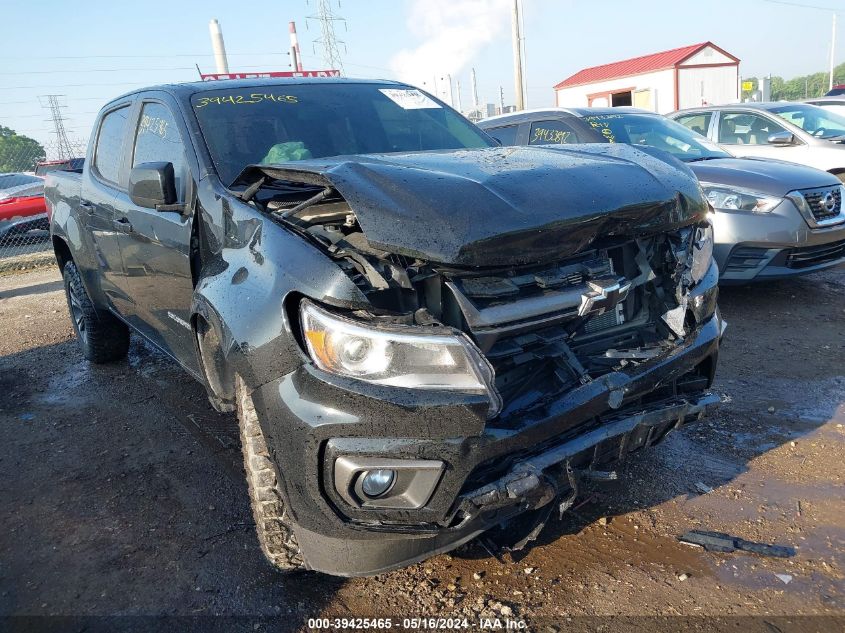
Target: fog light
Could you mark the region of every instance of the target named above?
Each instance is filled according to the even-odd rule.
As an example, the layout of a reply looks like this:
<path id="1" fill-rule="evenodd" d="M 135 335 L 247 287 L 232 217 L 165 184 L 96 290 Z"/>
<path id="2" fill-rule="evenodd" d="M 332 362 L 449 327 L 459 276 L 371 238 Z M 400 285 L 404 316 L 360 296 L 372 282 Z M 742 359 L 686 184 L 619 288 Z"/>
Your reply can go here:
<path id="1" fill-rule="evenodd" d="M 362 472 L 361 488 L 362 492 L 369 498 L 376 498 L 381 496 L 388 492 L 394 483 L 396 471 L 388 469 L 379 469 Z"/>

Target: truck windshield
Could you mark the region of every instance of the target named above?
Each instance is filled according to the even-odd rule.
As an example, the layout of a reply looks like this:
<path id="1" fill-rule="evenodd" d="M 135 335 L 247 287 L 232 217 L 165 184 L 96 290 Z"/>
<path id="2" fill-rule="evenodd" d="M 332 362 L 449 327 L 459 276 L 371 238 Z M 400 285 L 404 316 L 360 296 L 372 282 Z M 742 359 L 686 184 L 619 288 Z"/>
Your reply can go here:
<path id="1" fill-rule="evenodd" d="M 630 113 L 609 113 L 605 114 L 588 115 L 582 117 L 604 141 L 654 147 L 675 155 L 678 159 L 689 162 L 714 158 L 725 158 L 731 156 L 704 137 L 676 122 L 658 115 Z"/>
<path id="2" fill-rule="evenodd" d="M 490 147 L 496 143 L 455 111 L 418 90 L 402 85 L 341 83 L 311 84 L 278 84 L 244 88 L 224 88 L 200 92 L 192 96 L 191 103 L 206 143 L 221 180 L 228 185 L 248 164 L 269 164 L 342 155 Z"/>

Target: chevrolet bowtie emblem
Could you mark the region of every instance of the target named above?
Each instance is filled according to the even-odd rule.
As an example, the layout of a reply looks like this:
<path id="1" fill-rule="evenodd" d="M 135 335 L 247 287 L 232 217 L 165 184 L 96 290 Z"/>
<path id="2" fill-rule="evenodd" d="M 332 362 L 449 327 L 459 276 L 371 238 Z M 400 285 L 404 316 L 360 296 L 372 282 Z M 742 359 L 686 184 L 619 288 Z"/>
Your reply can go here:
<path id="1" fill-rule="evenodd" d="M 592 314 L 600 314 L 613 307 L 626 298 L 632 284 L 623 278 L 604 278 L 587 281 L 588 290 L 581 295 L 581 303 L 578 310 L 579 316 L 586 316 Z"/>

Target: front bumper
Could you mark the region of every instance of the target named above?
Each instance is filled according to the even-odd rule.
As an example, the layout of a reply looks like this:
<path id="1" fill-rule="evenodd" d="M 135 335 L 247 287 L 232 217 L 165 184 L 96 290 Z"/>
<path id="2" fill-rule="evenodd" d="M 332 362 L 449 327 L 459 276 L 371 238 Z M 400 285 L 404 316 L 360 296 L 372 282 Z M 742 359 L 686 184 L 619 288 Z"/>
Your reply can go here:
<path id="1" fill-rule="evenodd" d="M 768 214 L 755 214 L 750 212 L 717 210 L 713 221 L 714 231 L 714 257 L 719 267 L 721 284 L 737 284 L 797 276 L 845 264 L 845 224 L 822 228 L 812 229 L 791 200 L 785 199 Z"/>
<path id="2" fill-rule="evenodd" d="M 549 501 L 550 491 L 563 491 L 551 473 L 563 460 L 585 468 L 620 458 L 633 449 L 657 442 L 671 429 L 699 416 L 715 400 L 704 391 L 711 381 L 723 326 L 718 310 L 714 312 L 716 267 L 712 268 L 711 288 L 700 291 L 698 305 L 710 304 L 710 315 L 674 350 L 626 372 L 612 372 L 565 393 L 549 405 L 543 418 L 531 420 L 515 430 L 496 429 L 486 425 L 487 397 L 403 390 L 370 385 L 325 374 L 306 364 L 295 371 L 254 391 L 254 400 L 270 448 L 280 467 L 282 484 L 304 558 L 312 569 L 343 576 L 369 575 L 403 566 L 455 547 L 518 514 Z M 442 460 L 444 472 L 426 505 L 415 509 L 376 509 L 351 506 L 335 489 L 332 466 L 338 457 Z M 551 470 L 538 489 L 522 485 L 513 496 L 502 496 L 515 477 L 531 470 L 542 473 Z M 706 366 L 707 377 L 693 391 L 677 394 L 680 378 Z M 670 395 L 654 398 L 657 387 Z"/>

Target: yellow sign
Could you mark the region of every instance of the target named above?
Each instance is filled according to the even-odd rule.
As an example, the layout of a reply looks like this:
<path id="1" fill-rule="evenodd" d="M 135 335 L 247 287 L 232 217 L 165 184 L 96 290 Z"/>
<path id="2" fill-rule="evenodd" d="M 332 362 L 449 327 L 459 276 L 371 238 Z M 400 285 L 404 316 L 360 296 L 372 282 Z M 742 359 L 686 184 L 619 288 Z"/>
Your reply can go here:
<path id="1" fill-rule="evenodd" d="M 754 90 L 754 82 L 752 81 L 743 81 L 741 85 L 743 91 L 750 91 Z"/>

